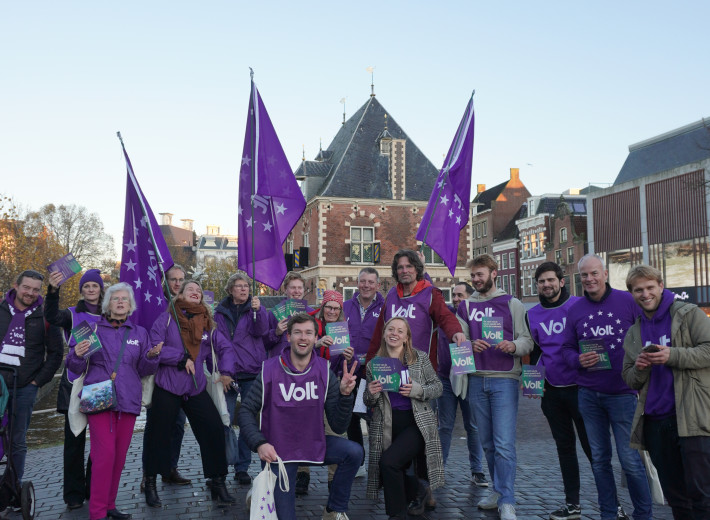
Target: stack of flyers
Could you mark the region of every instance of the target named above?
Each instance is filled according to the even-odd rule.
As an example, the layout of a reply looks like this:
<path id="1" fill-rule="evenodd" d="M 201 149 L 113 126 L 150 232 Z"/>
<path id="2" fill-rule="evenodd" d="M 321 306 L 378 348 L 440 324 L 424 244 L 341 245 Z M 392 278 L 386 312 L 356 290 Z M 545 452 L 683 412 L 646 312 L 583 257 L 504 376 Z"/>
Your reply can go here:
<path id="1" fill-rule="evenodd" d="M 541 365 L 537 366 L 529 365 L 522 365 L 522 372 L 523 396 L 538 397 L 542 397 L 544 388 L 545 367 Z"/>
<path id="2" fill-rule="evenodd" d="M 587 368 L 588 371 L 611 370 L 611 363 L 604 339 L 600 338 L 596 338 L 592 339 L 579 341 L 580 354 L 591 352 L 596 352 L 599 356 L 599 361 L 594 365 Z"/>
<path id="3" fill-rule="evenodd" d="M 482 319 L 482 339 L 487 342 L 490 346 L 494 346 L 503 341 L 503 317 L 483 316 Z"/>
<path id="4" fill-rule="evenodd" d="M 347 321 L 340 322 L 326 323 L 325 328 L 325 333 L 333 339 L 333 342 L 329 348 L 331 359 L 336 355 L 342 354 L 343 351 L 350 346 L 350 339 L 348 325 Z"/>
<path id="5" fill-rule="evenodd" d="M 95 332 L 94 327 L 84 320 L 71 330 L 71 334 L 74 338 L 77 344 L 85 340 L 90 340 L 90 346 L 88 351 L 84 356 L 84 358 L 88 358 L 95 352 L 102 348 L 102 346 L 98 337 Z"/>
<path id="6" fill-rule="evenodd" d="M 209 305 L 213 310 L 214 308 L 214 291 L 204 290 L 203 292 L 203 296 L 205 304 Z"/>
<path id="7" fill-rule="evenodd" d="M 401 382 L 402 373 L 404 367 L 400 360 L 396 358 L 382 357 L 377 356 L 370 361 L 370 365 L 374 380 L 378 380 L 382 385 L 384 391 L 398 392 Z"/>
<path id="8" fill-rule="evenodd" d="M 306 304 L 304 300 L 292 299 L 287 299 L 282 301 L 272 308 L 271 311 L 278 321 L 289 318 L 295 314 L 306 312 Z"/>
<path id="9" fill-rule="evenodd" d="M 47 270 L 51 273 L 59 271 L 63 274 L 63 278 L 59 285 L 61 286 L 68 279 L 81 271 L 81 267 L 78 262 L 71 253 L 70 253 L 47 266 Z"/>
<path id="10" fill-rule="evenodd" d="M 476 372 L 476 369 L 471 341 L 464 341 L 459 345 L 452 343 L 449 345 L 452 363 L 451 370 L 451 375 L 461 375 Z"/>

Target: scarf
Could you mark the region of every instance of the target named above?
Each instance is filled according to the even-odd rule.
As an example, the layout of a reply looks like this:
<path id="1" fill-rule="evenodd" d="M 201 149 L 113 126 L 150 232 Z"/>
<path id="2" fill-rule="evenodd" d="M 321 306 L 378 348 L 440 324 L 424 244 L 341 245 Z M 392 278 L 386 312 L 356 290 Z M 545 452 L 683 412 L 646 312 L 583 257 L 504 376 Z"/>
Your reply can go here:
<path id="1" fill-rule="evenodd" d="M 178 298 L 175 302 L 175 306 L 178 310 L 177 315 L 180 334 L 184 345 L 193 361 L 196 361 L 199 353 L 203 332 L 211 329 L 212 320 L 206 307 L 201 303 L 191 303 Z"/>
<path id="2" fill-rule="evenodd" d="M 25 357 L 25 320 L 29 316 L 44 302 L 40 295 L 36 302 L 22 312 L 15 305 L 16 290 L 12 289 L 6 294 L 5 299 L 9 309 L 12 318 L 2 342 L 2 348 L 0 351 L 0 363 L 4 363 L 9 365 L 20 366 L 20 357 Z"/>

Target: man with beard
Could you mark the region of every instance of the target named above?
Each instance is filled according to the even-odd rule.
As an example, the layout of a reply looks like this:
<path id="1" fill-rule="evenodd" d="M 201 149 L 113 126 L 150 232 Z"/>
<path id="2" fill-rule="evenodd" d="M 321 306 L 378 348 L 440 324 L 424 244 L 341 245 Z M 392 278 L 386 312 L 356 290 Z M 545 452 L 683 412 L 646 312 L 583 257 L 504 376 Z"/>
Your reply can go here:
<path id="1" fill-rule="evenodd" d="M 476 292 L 458 307 L 457 316 L 467 338 L 471 339 L 477 371 L 467 377 L 470 388 L 469 399 L 473 397 L 475 417 L 480 439 L 487 461 L 492 483 L 490 493 L 478 503 L 478 507 L 484 509 L 497 509 L 502 520 L 516 520 L 514 492 L 516 465 L 515 437 L 521 367 L 521 357 L 531 352 L 533 344 L 526 320 L 525 308 L 520 301 L 495 287 L 498 266 L 491 254 L 483 254 L 468 262 L 472 284 Z M 491 340 L 483 340 L 485 330 L 502 328 L 502 339 L 496 343 Z"/>
<path id="2" fill-rule="evenodd" d="M 640 392 L 632 427 L 631 446 L 638 449 L 647 449 L 657 470 L 664 495 L 672 509 L 674 519 L 697 519 L 710 517 L 710 420 L 707 412 L 710 407 L 710 400 L 707 389 L 710 385 L 710 321 L 703 311 L 695 305 L 675 300 L 672 292 L 664 289 L 662 273 L 653 267 L 640 265 L 631 269 L 626 280 L 627 287 L 643 313 L 628 331 L 623 344 L 625 352 L 622 376 L 628 385 Z"/>
<path id="3" fill-rule="evenodd" d="M 579 465 L 577 457 L 575 427 L 583 450 L 591 464 L 591 451 L 582 419 L 578 407 L 578 389 L 576 383 L 576 373 L 569 370 L 561 351 L 564 344 L 564 336 L 569 308 L 581 298 L 568 294 L 561 267 L 553 262 L 545 262 L 536 269 L 535 276 L 540 303 L 528 311 L 528 315 L 531 333 L 536 345 L 535 353 L 539 353 L 538 365 L 545 367 L 544 394 L 542 398 L 541 408 L 547 420 L 557 448 L 566 501 L 564 506 L 550 514 L 550 520 L 564 520 L 581 518 Z"/>

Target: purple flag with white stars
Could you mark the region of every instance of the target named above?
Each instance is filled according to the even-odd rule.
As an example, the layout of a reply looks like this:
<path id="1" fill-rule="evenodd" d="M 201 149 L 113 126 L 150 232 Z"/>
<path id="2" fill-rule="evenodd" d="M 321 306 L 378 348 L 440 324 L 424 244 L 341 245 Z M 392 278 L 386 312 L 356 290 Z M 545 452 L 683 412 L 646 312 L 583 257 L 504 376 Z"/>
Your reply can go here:
<path id="1" fill-rule="evenodd" d="M 124 148 L 123 150 L 127 167 L 127 184 L 120 281 L 130 284 L 134 290 L 137 308 L 132 317 L 133 322 L 149 330 L 158 315 L 167 310 L 167 302 L 163 291 L 164 273 L 172 267 L 173 261 L 159 226 L 134 174 L 130 160 Z"/>
<path id="2" fill-rule="evenodd" d="M 460 232 L 466 225 L 469 219 L 471 178 L 475 120 L 472 95 L 438 177 L 415 239 L 422 241 L 429 246 L 441 257 L 453 276 L 455 271 L 457 260 Z"/>
<path id="3" fill-rule="evenodd" d="M 306 202 L 291 169 L 255 84 L 252 83 L 243 154 L 241 161 L 239 197 L 238 267 L 251 277 L 272 288 L 278 290 L 287 272 L 282 245 L 305 210 Z"/>

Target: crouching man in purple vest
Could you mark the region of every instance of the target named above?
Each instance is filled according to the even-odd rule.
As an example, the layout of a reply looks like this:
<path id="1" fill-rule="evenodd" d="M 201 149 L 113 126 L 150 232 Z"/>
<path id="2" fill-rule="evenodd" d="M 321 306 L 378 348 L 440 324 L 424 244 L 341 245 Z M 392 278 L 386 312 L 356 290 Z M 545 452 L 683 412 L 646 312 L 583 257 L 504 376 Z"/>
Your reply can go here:
<path id="1" fill-rule="evenodd" d="M 279 456 L 285 464 L 290 484 L 289 492 L 281 492 L 279 485 L 275 486 L 274 497 L 277 514 L 280 520 L 296 520 L 294 483 L 298 465 L 338 465 L 322 520 L 348 520 L 346 513 L 353 481 L 364 456 L 363 448 L 355 442 L 339 437 L 325 435 L 323 426 L 325 414 L 333 431 L 340 434 L 345 432 L 350 422 L 356 379 L 357 362 L 349 371 L 344 362 L 343 375 L 340 382 L 329 368 L 328 361 L 312 353 L 317 338 L 315 318 L 302 312 L 289 319 L 287 329 L 289 344 L 278 357 L 272 357 L 263 363 L 262 370 L 242 404 L 238 416 L 241 437 L 245 439 L 250 449 L 258 453 L 261 460 L 268 463 L 275 462 Z"/>

